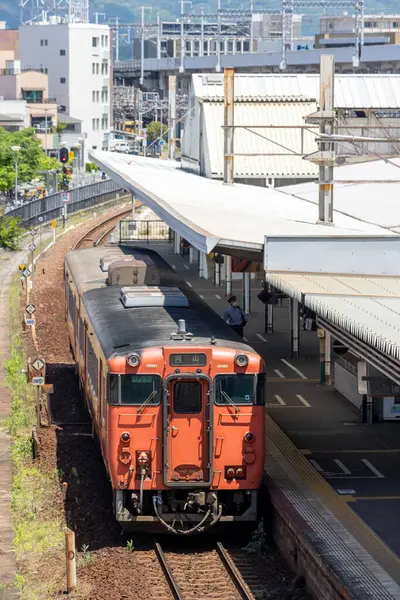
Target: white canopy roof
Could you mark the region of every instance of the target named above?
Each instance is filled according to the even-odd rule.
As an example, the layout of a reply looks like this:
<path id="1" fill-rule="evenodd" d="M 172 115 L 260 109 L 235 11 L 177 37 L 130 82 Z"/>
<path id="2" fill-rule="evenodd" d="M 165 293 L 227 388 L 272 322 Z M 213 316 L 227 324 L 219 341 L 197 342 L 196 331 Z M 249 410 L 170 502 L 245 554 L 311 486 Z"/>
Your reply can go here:
<path id="1" fill-rule="evenodd" d="M 93 151 L 89 153 L 93 161 L 125 188 L 130 190 L 159 216 L 168 225 L 199 250 L 208 253 L 217 247 L 222 250 L 239 252 L 246 257 L 246 251 L 261 253 L 264 245 L 264 236 L 320 236 L 333 238 L 339 236 L 379 236 L 391 234 L 387 230 L 335 211 L 334 226 L 316 225 L 317 209 L 312 203 L 272 189 L 246 185 L 226 185 L 219 181 L 211 180 L 181 171 L 177 162 L 112 153 Z"/>

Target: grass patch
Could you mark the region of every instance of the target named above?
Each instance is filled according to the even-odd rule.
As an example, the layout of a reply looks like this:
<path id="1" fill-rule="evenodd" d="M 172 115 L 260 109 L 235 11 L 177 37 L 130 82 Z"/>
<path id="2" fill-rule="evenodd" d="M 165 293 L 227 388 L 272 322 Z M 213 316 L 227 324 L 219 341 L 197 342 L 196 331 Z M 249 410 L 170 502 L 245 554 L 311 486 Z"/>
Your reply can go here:
<path id="1" fill-rule="evenodd" d="M 18 590 L 21 600 L 46 600 L 54 597 L 50 590 L 53 586 L 51 581 L 58 569 L 48 568 L 49 582 L 43 575 L 43 570 L 38 571 L 38 565 L 57 565 L 62 558 L 64 517 L 63 512 L 54 508 L 57 504 L 56 499 L 60 492 L 58 473 L 43 472 L 33 461 L 32 448 L 32 429 L 36 422 L 35 405 L 35 389 L 27 381 L 26 369 L 27 365 L 26 354 L 23 342 L 20 309 L 20 276 L 17 272 L 11 283 L 9 291 L 9 309 L 11 344 L 11 356 L 5 363 L 5 383 L 10 388 L 12 397 L 11 414 L 3 424 L 11 435 L 11 455 L 13 471 L 13 479 L 11 493 L 11 504 L 13 519 L 15 549 L 19 571 L 15 577 L 14 588 Z"/>

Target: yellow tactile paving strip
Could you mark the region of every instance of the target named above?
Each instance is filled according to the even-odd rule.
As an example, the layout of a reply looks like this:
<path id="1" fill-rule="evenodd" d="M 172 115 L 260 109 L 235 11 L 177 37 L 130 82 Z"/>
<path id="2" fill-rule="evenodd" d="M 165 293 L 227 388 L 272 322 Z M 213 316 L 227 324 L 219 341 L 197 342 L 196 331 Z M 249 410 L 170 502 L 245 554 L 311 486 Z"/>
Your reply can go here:
<path id="1" fill-rule="evenodd" d="M 348 531 L 360 544 L 396 582 L 400 583 L 400 560 L 369 527 L 362 519 L 355 514 L 347 504 L 344 498 L 338 496 L 328 483 L 324 479 L 310 464 L 303 454 L 296 447 L 270 416 L 266 413 L 266 448 L 268 453 L 268 440 L 272 441 L 282 454 L 310 488 Z"/>

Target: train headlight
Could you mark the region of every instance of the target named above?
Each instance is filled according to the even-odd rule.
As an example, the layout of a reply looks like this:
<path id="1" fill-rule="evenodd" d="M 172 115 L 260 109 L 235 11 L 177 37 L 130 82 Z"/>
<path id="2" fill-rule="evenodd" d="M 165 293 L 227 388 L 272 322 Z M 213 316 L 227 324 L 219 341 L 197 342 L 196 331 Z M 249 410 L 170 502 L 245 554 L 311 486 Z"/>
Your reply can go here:
<path id="1" fill-rule="evenodd" d="M 244 439 L 246 442 L 250 442 L 254 440 L 254 434 L 250 432 L 248 432 L 244 435 Z"/>
<path id="2" fill-rule="evenodd" d="M 121 439 L 123 442 L 127 442 L 129 441 L 131 436 L 130 436 L 129 432 L 123 432 L 121 435 Z"/>
<path id="3" fill-rule="evenodd" d="M 232 467 L 227 467 L 226 470 L 226 478 L 230 479 L 234 478 L 235 474 L 235 469 Z"/>
<path id="4" fill-rule="evenodd" d="M 236 470 L 236 477 L 237 479 L 241 479 L 245 478 L 245 469 L 242 467 L 238 467 Z"/>
<path id="5" fill-rule="evenodd" d="M 236 365 L 240 367 L 244 367 L 248 364 L 249 360 L 247 355 L 243 354 L 238 354 L 237 356 L 236 354 L 235 361 Z"/>
<path id="6" fill-rule="evenodd" d="M 128 355 L 127 356 L 127 362 L 131 367 L 135 367 L 139 366 L 140 362 L 140 356 L 136 353 L 132 353 Z"/>

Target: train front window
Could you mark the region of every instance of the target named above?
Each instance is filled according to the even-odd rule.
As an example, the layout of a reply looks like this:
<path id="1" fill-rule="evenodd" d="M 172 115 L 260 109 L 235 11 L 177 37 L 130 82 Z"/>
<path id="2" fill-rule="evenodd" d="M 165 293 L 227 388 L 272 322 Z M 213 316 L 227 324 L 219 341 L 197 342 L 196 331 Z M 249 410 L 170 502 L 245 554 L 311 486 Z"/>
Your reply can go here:
<path id="1" fill-rule="evenodd" d="M 118 388 L 118 379 L 120 382 L 120 390 L 118 394 L 110 394 L 110 402 L 116 404 L 115 399 L 117 395 L 118 399 L 118 404 L 139 406 L 144 405 L 156 405 L 160 404 L 161 396 L 161 377 L 157 375 L 141 375 L 110 375 L 110 392 Z"/>
<path id="2" fill-rule="evenodd" d="M 251 405 L 256 403 L 256 376 L 247 374 L 232 374 L 228 375 L 219 375 L 215 377 L 215 402 L 219 405 L 228 405 L 232 404 L 239 405 Z"/>

